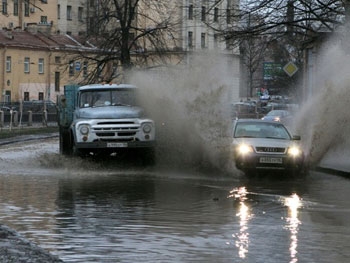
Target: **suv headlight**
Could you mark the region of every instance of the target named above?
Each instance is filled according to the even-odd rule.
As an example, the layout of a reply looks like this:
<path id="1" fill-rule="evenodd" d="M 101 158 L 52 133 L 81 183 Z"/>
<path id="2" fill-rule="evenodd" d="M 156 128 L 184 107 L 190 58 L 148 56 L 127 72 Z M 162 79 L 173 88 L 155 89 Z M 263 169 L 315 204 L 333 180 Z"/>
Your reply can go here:
<path id="1" fill-rule="evenodd" d="M 245 144 L 240 144 L 239 146 L 238 144 L 237 150 L 238 154 L 245 155 L 249 153 L 252 153 L 253 151 L 253 150 L 252 146 Z"/>
<path id="2" fill-rule="evenodd" d="M 289 148 L 288 151 L 288 155 L 295 157 L 299 156 L 301 155 L 301 151 L 299 147 L 297 146 L 293 146 Z"/>
<path id="3" fill-rule="evenodd" d="M 83 135 L 87 135 L 89 132 L 89 126 L 87 125 L 81 125 L 79 128 L 80 133 Z"/>

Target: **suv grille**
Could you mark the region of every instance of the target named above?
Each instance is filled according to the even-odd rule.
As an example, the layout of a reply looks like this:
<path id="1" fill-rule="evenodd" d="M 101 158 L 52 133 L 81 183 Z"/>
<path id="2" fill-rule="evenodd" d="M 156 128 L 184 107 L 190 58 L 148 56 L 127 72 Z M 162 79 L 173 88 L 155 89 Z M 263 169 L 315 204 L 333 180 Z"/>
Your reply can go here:
<path id="1" fill-rule="evenodd" d="M 259 153 L 271 153 L 271 154 L 275 153 L 280 154 L 284 154 L 286 152 L 286 148 L 280 147 L 256 147 L 256 152 Z"/>

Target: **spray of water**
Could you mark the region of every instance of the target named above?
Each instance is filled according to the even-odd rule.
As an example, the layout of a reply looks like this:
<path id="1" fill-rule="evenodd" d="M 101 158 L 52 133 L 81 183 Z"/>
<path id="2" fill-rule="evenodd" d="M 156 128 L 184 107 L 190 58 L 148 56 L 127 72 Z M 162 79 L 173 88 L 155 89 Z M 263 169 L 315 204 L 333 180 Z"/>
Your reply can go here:
<path id="1" fill-rule="evenodd" d="M 227 171 L 230 165 L 229 154 L 231 118 L 229 106 L 231 102 L 230 94 L 232 87 L 232 73 L 225 63 L 221 63 L 216 55 L 207 53 L 194 58 L 191 65 L 165 69 L 158 71 L 137 72 L 133 76 L 131 81 L 141 88 L 144 106 L 157 124 L 158 145 L 157 150 L 157 163 L 161 165 L 172 166 L 179 168 L 186 167 L 203 168 L 207 169 L 216 168 Z"/>
<path id="2" fill-rule="evenodd" d="M 350 120 L 349 114 L 350 96 L 350 79 L 349 75 L 350 65 L 350 57 L 344 50 L 339 43 L 332 42 L 326 45 L 317 64 L 319 70 L 316 77 L 317 83 L 317 88 L 312 97 L 304 104 L 299 113 L 297 121 L 297 129 L 301 134 L 304 141 L 309 159 L 311 165 L 317 165 L 327 153 L 340 145 L 344 147 L 349 144 Z M 346 155 L 344 158 L 348 158 Z"/>

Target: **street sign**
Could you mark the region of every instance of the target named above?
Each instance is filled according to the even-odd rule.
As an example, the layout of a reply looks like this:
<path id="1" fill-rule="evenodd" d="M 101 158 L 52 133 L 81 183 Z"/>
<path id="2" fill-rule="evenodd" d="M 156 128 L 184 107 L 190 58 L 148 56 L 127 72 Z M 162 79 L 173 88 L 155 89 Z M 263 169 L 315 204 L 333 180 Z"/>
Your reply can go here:
<path id="1" fill-rule="evenodd" d="M 293 76 L 298 70 L 298 67 L 292 62 L 290 62 L 286 64 L 283 68 L 283 70 L 287 73 L 289 77 Z"/>
<path id="2" fill-rule="evenodd" d="M 272 80 L 278 76 L 282 71 L 282 66 L 280 63 L 270 62 L 263 62 L 263 76 L 264 80 Z"/>

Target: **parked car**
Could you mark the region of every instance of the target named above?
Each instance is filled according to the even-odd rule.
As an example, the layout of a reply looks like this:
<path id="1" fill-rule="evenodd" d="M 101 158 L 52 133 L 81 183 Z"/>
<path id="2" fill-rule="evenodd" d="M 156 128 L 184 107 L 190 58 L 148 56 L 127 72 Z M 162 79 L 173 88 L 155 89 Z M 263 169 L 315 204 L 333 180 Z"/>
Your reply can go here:
<path id="1" fill-rule="evenodd" d="M 263 118 L 262 116 L 262 120 L 267 120 L 281 122 L 286 125 L 291 125 L 293 121 L 293 115 L 287 110 L 271 110 L 271 111 L 267 113 Z"/>
<path id="2" fill-rule="evenodd" d="M 232 144 L 234 160 L 236 167 L 246 173 L 262 171 L 281 171 L 289 173 L 301 173 L 305 167 L 305 160 L 304 153 L 300 144 L 300 136 L 292 136 L 286 127 L 281 122 L 269 121 L 258 119 L 238 119 L 234 120 L 233 131 L 233 140 Z"/>

